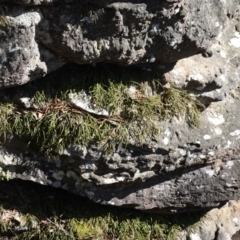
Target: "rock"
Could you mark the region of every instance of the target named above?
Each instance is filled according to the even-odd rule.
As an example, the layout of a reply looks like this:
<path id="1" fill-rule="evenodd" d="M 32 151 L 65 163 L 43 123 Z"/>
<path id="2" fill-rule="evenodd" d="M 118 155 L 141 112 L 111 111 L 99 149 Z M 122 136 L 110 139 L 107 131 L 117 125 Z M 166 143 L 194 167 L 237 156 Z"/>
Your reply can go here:
<path id="1" fill-rule="evenodd" d="M 11 17 L 7 15 L 7 25 L 0 28 L 0 44 L 1 48 L 0 63 L 0 86 L 1 88 L 21 85 L 35 79 L 42 77 L 49 72 L 55 70 L 64 64 L 64 61 L 56 57 L 48 50 L 42 47 L 35 39 L 36 31 L 36 25 L 42 20 L 42 15 L 40 11 L 36 11 L 33 9 L 26 9 L 22 7 L 13 7 L 11 10 Z"/>
<path id="2" fill-rule="evenodd" d="M 199 0 L 160 1 L 156 0 L 144 1 L 132 0 L 132 2 L 116 2 L 112 0 L 105 1 L 93 0 L 80 2 L 75 0 L 67 1 L 39 0 L 32 1 L 10 0 L 1 0 L 3 16 L 7 24 L 2 25 L 0 33 L 0 45 L 1 51 L 0 66 L 0 88 L 20 85 L 41 77 L 50 72 L 55 70 L 69 61 L 81 64 L 94 64 L 98 62 L 106 62 L 124 65 L 136 64 L 150 62 L 175 62 L 179 60 L 202 52 L 206 52 L 223 32 L 225 28 L 235 16 L 238 8 L 239 0 L 234 0 L 230 2 L 214 0 L 203 2 Z"/>
<path id="3" fill-rule="evenodd" d="M 213 55 L 208 58 L 205 58 L 201 55 L 197 55 L 187 58 L 178 61 L 172 70 L 165 73 L 166 81 L 193 93 L 206 105 L 207 105 L 214 101 L 223 101 L 227 95 L 239 85 L 240 64 L 238 60 L 240 56 L 239 52 L 240 44 L 239 46 L 240 36 L 236 29 L 239 20 L 235 20 L 226 27 L 222 35 L 215 44 L 213 44 L 209 50 Z"/>
<path id="4" fill-rule="evenodd" d="M 240 101 L 229 96 L 228 101 L 211 104 L 202 114 L 200 128 L 191 128 L 181 119 L 173 119 L 169 121 L 162 122 L 161 125 L 164 130 L 161 135 L 158 142 L 149 142 L 141 146 L 130 144 L 125 148 L 119 147 L 112 155 L 104 156 L 102 150 L 102 144 L 93 144 L 86 148 L 78 145 L 72 146 L 60 154 L 48 158 L 19 149 L 22 139 L 17 139 L 6 142 L 5 146 L 0 146 L 0 160 L 3 172 L 7 172 L 10 179 L 18 179 L 29 180 L 50 186 L 63 188 L 69 191 L 89 198 L 98 203 L 126 207 L 132 207 L 136 209 L 158 213 L 176 213 L 220 206 L 227 201 L 239 199 L 239 186 L 240 176 L 239 171 L 240 165 L 239 161 L 240 151 L 239 145 L 240 127 L 239 123 L 238 108 Z"/>
<path id="5" fill-rule="evenodd" d="M 73 93 L 69 93 L 68 95 L 69 101 L 72 105 L 87 112 L 102 116 L 109 116 L 109 114 L 107 110 L 103 109 L 98 109 L 94 108 L 91 103 L 91 99 L 89 97 L 85 92 L 81 92 L 80 94 Z"/>
<path id="6" fill-rule="evenodd" d="M 228 203 L 219 209 L 214 209 L 208 212 L 200 221 L 183 232 L 179 234 L 182 235 L 177 238 L 179 240 L 209 240 L 239 240 L 240 224 L 240 218 L 239 220 L 240 212 L 240 201 L 229 201 Z"/>
<path id="7" fill-rule="evenodd" d="M 112 154 L 104 155 L 102 142 L 91 142 L 88 146 L 74 145 L 51 157 L 46 157 L 31 151 L 19 136 L 7 136 L 5 145 L 0 145 L 0 159 L 2 177 L 7 176 L 12 179 L 30 180 L 38 183 L 61 188 L 89 198 L 97 203 L 131 208 L 158 213 L 173 213 L 218 207 L 230 200 L 239 200 L 240 163 L 239 158 L 240 154 L 239 71 L 239 33 L 236 29 L 240 22 L 236 15 L 239 1 L 235 0 L 230 2 L 213 0 L 158 1 L 152 0 L 140 3 L 136 0 L 131 2 L 97 1 L 66 1 L 61 4 L 56 1 L 8 1 L 8 2 L 27 6 L 10 6 L 6 15 L 9 25 L 1 27 L 0 37 L 1 51 L 1 79 L 0 83 L 2 88 L 19 85 L 38 78 L 58 68 L 69 61 L 79 64 L 94 64 L 100 62 L 108 62 L 123 65 L 136 65 L 151 70 L 153 66 L 163 69 L 169 64 L 175 65 L 171 71 L 165 73 L 166 83 L 163 88 L 168 89 L 173 84 L 182 89 L 190 92 L 204 103 L 207 108 L 202 112 L 198 129 L 189 127 L 185 119 L 177 116 L 170 120 L 157 123 L 163 131 L 156 141 L 146 140 L 141 146 L 132 141 L 125 147 L 119 146 Z M 93 110 L 87 95 L 88 104 L 82 108 L 86 111 Z M 66 68 L 67 77 L 71 78 L 73 73 Z M 25 100 L 31 98 L 27 92 L 22 96 Z M 21 104 L 30 107 L 30 100 Z M 136 91 L 130 87 L 129 91 L 134 95 Z M 152 96 L 151 88 L 145 95 Z M 77 102 L 72 97 L 72 105 Z M 197 53 L 204 53 L 204 57 Z M 0 95 L 4 95 L 3 89 Z M 6 4 L 5 0 L 0 2 Z"/>

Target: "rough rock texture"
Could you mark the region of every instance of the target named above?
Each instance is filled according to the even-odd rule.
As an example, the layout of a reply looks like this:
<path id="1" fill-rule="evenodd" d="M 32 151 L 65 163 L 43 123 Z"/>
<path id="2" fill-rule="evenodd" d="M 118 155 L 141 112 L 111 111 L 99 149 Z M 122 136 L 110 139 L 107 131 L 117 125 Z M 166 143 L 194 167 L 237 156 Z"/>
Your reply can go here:
<path id="1" fill-rule="evenodd" d="M 194 226 L 192 226 L 187 230 L 181 233 L 177 240 L 235 240 L 239 240 L 240 238 L 239 232 L 240 232 L 240 201 L 231 201 L 219 209 L 214 209 L 209 212 L 203 217 L 201 221 Z"/>
<path id="2" fill-rule="evenodd" d="M 13 138 L 5 147 L 1 147 L 0 161 L 4 172 L 8 172 L 9 177 L 33 181 L 56 187 L 60 187 L 89 198 L 98 203 L 130 207 L 162 213 L 173 213 L 204 208 L 217 207 L 231 199 L 240 199 L 239 186 L 240 176 L 239 172 L 240 164 L 239 160 L 240 154 L 239 144 L 240 128 L 239 121 L 235 122 L 235 118 L 240 119 L 238 108 L 240 101 L 232 98 L 228 102 L 212 104 L 203 114 L 202 119 L 203 124 L 200 128 L 189 130 L 183 121 L 175 119 L 170 123 L 162 123 L 166 129 L 158 143 L 153 143 L 143 146 L 129 145 L 127 149 L 120 149 L 107 159 L 102 156 L 101 146 L 93 146 L 86 148 L 79 146 L 74 146 L 66 150 L 62 155 L 48 159 L 30 155 L 19 150 L 20 142 Z M 233 104 L 237 108 L 228 111 Z"/>
<path id="3" fill-rule="evenodd" d="M 64 61 L 56 57 L 49 51 L 36 41 L 35 37 L 36 33 L 36 26 L 40 21 L 42 17 L 40 12 L 37 12 L 32 9 L 26 11 L 25 8 L 19 7 L 13 7 L 11 10 L 11 17 L 7 17 L 7 25 L 0 28 L 0 87 L 10 87 L 23 84 L 31 80 L 39 78 L 63 65 Z"/>
<path id="4" fill-rule="evenodd" d="M 108 62 L 126 65 L 150 62 L 175 62 L 179 60 L 207 50 L 213 44 L 232 18 L 237 14 L 239 0 L 225 1 L 211 0 L 207 1 L 197 0 L 176 0 L 172 1 L 166 0 L 162 1 L 158 0 L 142 1 L 135 0 L 131 2 L 116 2 L 111 0 L 105 1 L 94 0 L 90 1 L 42 1 L 1 0 L 0 4 L 6 4 L 1 9 L 2 15 L 6 17 L 7 23 L 1 26 L 0 35 L 0 46 L 1 50 L 0 61 L 0 87 L 8 87 L 22 84 L 40 77 L 60 67 L 64 61 L 72 61 L 80 64 L 87 63 Z M 24 7 L 10 4 L 31 5 L 32 7 Z"/>
<path id="5" fill-rule="evenodd" d="M 167 72 L 165 75 L 166 80 L 180 87 L 197 95 L 199 99 L 207 105 L 208 104 L 215 101 L 222 101 L 229 93 L 232 90 L 239 86 L 240 76 L 239 77 L 240 67 L 239 63 L 240 57 L 239 53 L 240 47 L 239 20 L 237 19 L 231 22 L 224 30 L 221 36 L 219 36 L 217 42 L 210 47 L 207 52 L 192 57 L 179 60 L 174 67 L 172 71 Z"/>
<path id="6" fill-rule="evenodd" d="M 178 87 L 190 91 L 208 106 L 202 114 L 199 128 L 190 128 L 183 119 L 174 118 L 170 121 L 159 123 L 163 130 L 161 137 L 156 142 L 147 142 L 142 147 L 130 143 L 126 149 L 120 148 L 113 154 L 104 159 L 100 145 L 93 145 L 86 148 L 79 146 L 72 146 L 59 155 L 48 159 L 33 155 L 29 155 L 20 147 L 22 143 L 14 137 L 7 142 L 6 146 L 0 146 L 0 161 L 2 174 L 9 177 L 35 181 L 39 183 L 62 188 L 89 198 L 98 203 L 129 207 L 162 213 L 172 213 L 220 206 L 229 200 L 239 199 L 240 163 L 240 151 L 239 72 L 239 51 L 240 45 L 239 20 L 235 14 L 240 0 L 224 1 L 205 1 L 199 0 L 171 1 L 146 1 L 142 4 L 137 1 L 117 3 L 112 1 L 89 1 L 84 9 L 74 1 L 67 1 L 71 4 L 50 4 L 52 1 L 7 1 L 16 3 L 31 4 L 49 3 L 50 5 L 31 7 L 9 7 L 9 27 L 1 28 L 1 34 L 6 34 L 6 37 L 0 39 L 2 59 L 9 59 L 1 62 L 1 87 L 7 87 L 32 80 L 62 65 L 64 61 L 73 61 L 77 63 L 94 63 L 102 61 L 126 65 L 156 61 L 161 69 L 167 68 L 165 62 L 174 62 L 182 58 L 190 57 L 177 62 L 172 71 L 165 74 L 166 79 L 175 83 Z M 18 50 L 12 52 L 8 50 L 9 42 Z M 28 26 L 22 19 L 29 15 Z M 189 57 L 202 51 L 203 55 Z M 16 41 L 20 41 L 24 48 L 20 49 L 22 45 L 16 45 Z M 22 29 L 25 37 L 19 38 Z M 29 56 L 24 59 L 24 50 Z M 11 42 L 7 37 L 14 35 Z M 14 28 L 18 29 L 19 33 L 13 32 Z M 27 47 L 34 51 L 28 52 Z M 16 28 L 20 24 L 21 28 Z"/>

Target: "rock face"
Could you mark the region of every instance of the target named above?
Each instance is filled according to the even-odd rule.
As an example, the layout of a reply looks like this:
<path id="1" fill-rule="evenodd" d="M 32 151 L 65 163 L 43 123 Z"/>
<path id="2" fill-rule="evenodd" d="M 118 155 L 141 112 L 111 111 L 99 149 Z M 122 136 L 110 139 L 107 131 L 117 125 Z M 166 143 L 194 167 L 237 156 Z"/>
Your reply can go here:
<path id="1" fill-rule="evenodd" d="M 130 144 L 125 148 L 120 148 L 105 159 L 102 154 L 101 145 L 93 144 L 87 148 L 80 146 L 71 146 L 61 154 L 48 159 L 35 155 L 27 156 L 20 146 L 21 142 L 13 136 L 4 146 L 0 146 L 0 166 L 2 176 L 34 181 L 39 183 L 62 188 L 89 198 L 98 203 L 129 207 L 161 213 L 174 213 L 220 206 L 228 201 L 240 198 L 239 184 L 240 178 L 240 143 L 239 83 L 240 36 L 238 12 L 239 0 L 225 1 L 212 0 L 206 1 L 199 0 L 147 1 L 118 2 L 110 1 L 72 1 L 39 1 L 0 1 L 1 5 L 13 3 L 18 5 L 9 5 L 6 15 L 7 23 L 0 28 L 1 60 L 0 84 L 2 88 L 19 85 L 38 78 L 58 68 L 68 61 L 80 64 L 89 63 L 107 62 L 124 65 L 154 63 L 159 68 L 164 70 L 166 80 L 175 84 L 179 87 L 190 92 L 200 99 L 207 107 L 201 116 L 199 128 L 190 128 L 183 119 L 176 118 L 160 123 L 163 131 L 158 141 L 147 142 L 143 145 Z M 175 65 L 171 71 L 167 71 L 169 64 Z"/>
<path id="2" fill-rule="evenodd" d="M 105 1 L 70 1 L 41 1 L 1 0 L 0 4 L 7 4 L 2 6 L 2 13 L 5 24 L 1 23 L 0 40 L 1 53 L 0 84 L 1 88 L 19 85 L 41 77 L 58 68 L 68 61 L 84 64 L 106 62 L 127 65 L 151 62 L 175 62 L 181 59 L 206 51 L 217 39 L 229 22 L 237 13 L 239 0 L 225 1 L 212 0 L 205 2 L 198 0 L 183 0 L 167 1 L 152 0 L 148 1 L 116 2 L 111 0 Z M 24 6 L 11 5 L 18 4 Z M 33 7 L 24 7 L 29 5 Z"/>
<path id="3" fill-rule="evenodd" d="M 192 240 L 206 240 L 204 239 L 213 240 L 238 240 L 240 236 L 239 234 L 240 226 L 239 221 L 239 217 L 240 207 L 239 202 L 235 201 L 231 201 L 219 209 L 214 209 L 207 213 L 200 222 L 195 225 L 197 226 L 192 226 L 187 230 L 181 233 L 177 240 L 185 240 L 187 239 Z"/>

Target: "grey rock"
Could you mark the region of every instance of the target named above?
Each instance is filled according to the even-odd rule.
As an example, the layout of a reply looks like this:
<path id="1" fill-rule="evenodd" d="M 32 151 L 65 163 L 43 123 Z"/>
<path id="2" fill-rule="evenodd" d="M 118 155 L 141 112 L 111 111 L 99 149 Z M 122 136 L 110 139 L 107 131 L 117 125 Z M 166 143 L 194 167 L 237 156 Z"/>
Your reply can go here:
<path id="1" fill-rule="evenodd" d="M 41 44 L 38 44 L 35 38 L 36 32 L 36 25 L 42 20 L 42 15 L 40 11 L 35 9 L 26 10 L 25 8 L 17 7 L 13 7 L 11 10 L 11 17 L 6 16 L 8 22 L 6 26 L 2 26 L 0 30 L 0 86 L 1 88 L 17 86 L 42 77 L 48 73 L 58 68 L 64 64 L 64 61 L 56 57 L 49 51 L 45 48 L 42 48 Z"/>
<path id="2" fill-rule="evenodd" d="M 240 222 L 239 218 L 240 214 L 240 201 L 229 201 L 228 203 L 219 209 L 214 209 L 208 212 L 195 226 L 191 226 L 183 232 L 178 235 L 180 235 L 177 240 L 215 240 L 239 240 Z"/>
<path id="3" fill-rule="evenodd" d="M 8 24 L 1 27 L 0 34 L 0 88 L 9 87 L 23 84 L 29 81 L 39 78 L 63 65 L 64 63 L 69 61 L 81 64 L 94 64 L 98 62 L 107 62 L 124 65 L 129 65 L 150 62 L 160 62 L 167 63 L 176 61 L 202 52 L 206 52 L 223 32 L 225 28 L 237 14 L 239 0 L 225 1 L 211 0 L 207 1 L 197 0 L 162 1 L 156 0 L 141 1 L 141 3 L 137 0 L 117 2 L 112 0 L 102 1 L 97 0 L 85 1 L 67 0 L 63 1 L 43 0 L 27 1 L 15 0 L 0 0 L 0 4 L 3 4 L 2 11 Z"/>
<path id="4" fill-rule="evenodd" d="M 239 85 L 240 67 L 238 60 L 240 55 L 239 51 L 240 45 L 239 46 L 240 37 L 239 32 L 236 31 L 236 26 L 240 20 L 234 20 L 224 30 L 222 35 L 215 44 L 213 44 L 209 50 L 213 55 L 208 58 L 204 58 L 201 54 L 186 58 L 178 61 L 172 70 L 166 73 L 165 74 L 166 81 L 191 92 L 206 105 L 207 105 L 214 101 L 221 101 L 225 99 L 225 97 Z"/>
<path id="5" fill-rule="evenodd" d="M 10 136 L 4 146 L 0 145 L 0 163 L 2 174 L 7 173 L 10 178 L 28 180 L 55 187 L 64 188 L 71 192 L 82 195 L 102 204 L 119 206 L 160 213 L 175 213 L 206 208 L 219 207 L 227 201 L 239 199 L 240 164 L 239 159 L 240 155 L 239 68 L 239 44 L 240 34 L 236 31 L 239 21 L 236 15 L 239 1 L 234 0 L 230 2 L 213 0 L 157 1 L 153 0 L 147 1 L 118 2 L 112 1 L 87 1 L 89 9 L 83 8 L 87 2 L 65 1 L 60 4 L 56 1 L 8 1 L 8 2 L 35 6 L 11 6 L 6 14 L 9 25 L 0 27 L 1 58 L 0 83 L 1 88 L 19 85 L 38 78 L 60 67 L 66 62 L 70 61 L 80 64 L 88 63 L 107 62 L 126 65 L 155 62 L 151 64 L 167 71 L 169 62 L 176 67 L 164 75 L 168 83 L 164 85 L 167 89 L 172 81 L 180 88 L 191 92 L 208 106 L 201 116 L 199 128 L 190 128 L 184 118 L 175 118 L 157 124 L 163 129 L 161 136 L 155 141 L 147 141 L 140 146 L 132 142 L 124 149 L 121 145 L 112 155 L 104 156 L 102 150 L 102 144 L 92 143 L 87 148 L 82 146 L 72 146 L 55 156 L 47 158 L 29 151 L 25 143 L 16 136 Z M 212 50 L 213 55 L 207 58 L 195 54 Z M 30 104 L 21 102 L 26 108 Z M 26 92 L 25 99 L 30 98 Z M 146 69 L 151 69 L 148 64 Z M 153 93 L 148 91 L 149 96 Z"/>
<path id="6" fill-rule="evenodd" d="M 66 189 L 71 192 L 87 197 L 98 203 L 109 205 L 132 207 L 136 209 L 158 213 L 174 213 L 217 207 L 229 200 L 239 199 L 239 186 L 240 176 L 239 171 L 240 165 L 239 161 L 240 151 L 239 144 L 240 129 L 238 108 L 240 100 L 230 97 L 224 102 L 212 103 L 202 114 L 200 127 L 192 129 L 187 126 L 183 119 L 174 119 L 170 122 L 161 122 L 162 126 L 165 130 L 157 142 L 149 142 L 142 146 L 131 144 L 126 148 L 120 148 L 113 154 L 106 156 L 102 154 L 102 144 L 92 145 L 86 148 L 79 146 L 73 146 L 56 156 L 47 158 L 34 154 L 29 154 L 26 149 L 24 153 L 19 147 L 22 143 L 20 139 L 13 139 L 0 148 L 0 160 L 3 171 L 8 173 L 10 179 L 17 179 L 30 180 L 43 184 Z"/>

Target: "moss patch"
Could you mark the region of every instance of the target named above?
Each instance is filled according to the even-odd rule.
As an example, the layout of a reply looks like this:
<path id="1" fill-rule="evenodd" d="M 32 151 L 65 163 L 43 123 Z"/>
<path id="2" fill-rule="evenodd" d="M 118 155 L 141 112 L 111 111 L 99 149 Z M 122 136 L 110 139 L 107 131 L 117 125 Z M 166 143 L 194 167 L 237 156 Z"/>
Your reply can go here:
<path id="1" fill-rule="evenodd" d="M 203 110 L 203 106 L 186 92 L 178 89 L 173 86 L 164 87 L 158 74 L 151 74 L 137 71 L 127 68 L 123 71 L 118 69 L 112 69 L 96 68 L 95 71 L 89 71 L 90 68 L 82 71 L 80 76 L 68 79 L 45 79 L 27 84 L 21 88 L 5 91 L 2 97 L 2 103 L 0 106 L 0 131 L 4 140 L 9 135 L 17 135 L 27 142 L 29 146 L 37 149 L 44 153 L 58 152 L 73 144 L 87 145 L 93 141 L 101 143 L 106 151 L 111 151 L 120 145 L 126 145 L 131 141 L 140 144 L 152 140 L 157 139 L 160 131 L 160 126 L 159 122 L 167 119 L 171 119 L 173 116 L 184 117 L 190 126 L 197 126 L 200 112 Z M 91 105 L 97 108 L 103 109 L 107 111 L 109 115 L 98 115 L 77 107 L 70 102 L 69 97 L 70 93 L 78 94 L 85 91 L 91 100 Z M 27 95 L 32 105 L 28 108 L 20 106 L 15 100 Z"/>
<path id="2" fill-rule="evenodd" d="M 205 212 L 186 213 L 175 215 L 159 215 L 139 212 L 131 209 L 120 209 L 112 206 L 102 206 L 94 203 L 89 200 L 66 192 L 62 190 L 44 186 L 29 182 L 13 181 L 6 182 L 2 181 L 0 185 L 0 231 L 1 239 L 28 240 L 36 240 L 34 239 L 49 240 L 63 239 L 70 240 L 96 239 L 103 240 L 115 239 L 124 240 L 174 240 L 181 229 L 185 229 L 189 226 L 199 221 Z"/>

